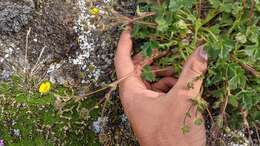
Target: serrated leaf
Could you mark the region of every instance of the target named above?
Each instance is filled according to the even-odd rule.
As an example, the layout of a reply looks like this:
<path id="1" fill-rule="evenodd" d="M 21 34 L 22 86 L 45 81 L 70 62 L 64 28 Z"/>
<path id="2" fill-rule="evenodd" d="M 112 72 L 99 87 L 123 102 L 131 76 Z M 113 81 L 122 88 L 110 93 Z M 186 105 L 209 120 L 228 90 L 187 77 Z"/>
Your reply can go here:
<path id="1" fill-rule="evenodd" d="M 157 30 L 163 32 L 167 31 L 169 27 L 169 25 L 168 21 L 167 21 L 162 17 L 157 17 L 155 20 L 155 21 L 158 25 L 157 26 Z"/>
<path id="2" fill-rule="evenodd" d="M 172 12 L 174 12 L 181 8 L 185 7 L 186 8 L 191 8 L 193 5 L 195 1 L 196 0 L 170 0 L 169 7 Z"/>
<path id="3" fill-rule="evenodd" d="M 246 78 L 244 70 L 239 65 L 235 64 L 228 64 L 227 67 L 227 75 L 228 75 L 230 80 L 228 82 L 229 87 L 232 91 L 233 88 L 233 90 L 239 88 L 243 89 L 246 83 Z"/>
<path id="4" fill-rule="evenodd" d="M 155 76 L 152 71 L 152 68 L 150 66 L 146 65 L 143 69 L 142 71 L 142 75 L 141 75 L 143 79 L 147 81 L 152 82 L 156 80 Z"/>
<path id="5" fill-rule="evenodd" d="M 136 38 L 140 38 L 143 39 L 151 34 L 151 33 L 148 28 L 145 27 L 137 24 L 135 24 L 133 28 L 132 35 L 132 36 Z"/>
<path id="6" fill-rule="evenodd" d="M 208 105 L 207 100 L 206 102 L 203 98 L 199 97 L 196 97 L 192 98 L 192 101 L 195 106 L 197 106 L 198 111 L 202 113 L 203 111 L 204 113 L 204 111 L 207 107 Z"/>
<path id="7" fill-rule="evenodd" d="M 220 44 L 220 51 L 219 55 L 220 59 L 227 59 L 229 57 L 229 53 L 234 49 L 234 41 L 227 37 L 223 37 L 223 38 L 220 43 L 219 46 Z"/>
<path id="8" fill-rule="evenodd" d="M 146 42 L 141 46 L 142 52 L 145 58 L 146 57 L 151 57 L 152 55 L 153 49 L 158 48 L 159 47 L 159 43 L 155 41 L 148 41 L 150 42 Z"/>

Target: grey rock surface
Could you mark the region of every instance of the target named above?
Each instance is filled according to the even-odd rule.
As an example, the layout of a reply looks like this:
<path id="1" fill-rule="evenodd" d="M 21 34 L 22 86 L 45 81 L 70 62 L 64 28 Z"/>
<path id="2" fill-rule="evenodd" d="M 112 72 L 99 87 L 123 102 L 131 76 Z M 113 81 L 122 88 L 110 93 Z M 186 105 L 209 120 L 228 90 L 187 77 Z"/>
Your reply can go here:
<path id="1" fill-rule="evenodd" d="M 32 13 L 34 9 L 33 5 L 27 4 L 22 4 L 6 1 L 0 1 L 0 33 L 7 33 L 14 32 L 18 32 L 26 25 L 27 25 L 32 18 Z"/>

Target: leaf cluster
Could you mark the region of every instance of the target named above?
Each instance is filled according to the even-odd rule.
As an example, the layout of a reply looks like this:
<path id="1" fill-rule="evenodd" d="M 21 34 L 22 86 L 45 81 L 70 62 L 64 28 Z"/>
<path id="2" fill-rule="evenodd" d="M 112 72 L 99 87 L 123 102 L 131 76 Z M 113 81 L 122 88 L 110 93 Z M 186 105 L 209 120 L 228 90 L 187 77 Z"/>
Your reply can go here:
<path id="1" fill-rule="evenodd" d="M 166 1 L 149 2 L 151 3 L 143 2 L 139 3 L 137 11 L 137 15 L 146 12 L 155 12 L 156 15 L 144 19 L 147 24 L 134 24 L 133 36 L 137 40 L 145 41 L 140 48 L 145 56 L 149 57 L 151 53 L 151 49 L 155 47 L 161 50 L 170 50 L 172 53 L 158 60 L 157 64 L 163 67 L 171 65 L 175 71 L 177 75 L 181 73 L 182 65 L 187 58 L 199 44 L 204 43 L 209 57 L 209 68 L 204 80 L 203 91 L 203 96 L 208 103 L 210 111 L 215 112 L 213 117 L 216 123 L 217 117 L 221 117 L 225 124 L 220 129 L 224 127 L 231 127 L 233 130 L 245 127 L 243 123 L 248 122 L 250 127 L 260 124 L 260 36 L 260 0 L 245 1 L 245 2 L 234 0 L 206 0 L 202 1 L 190 0 L 164 0 Z M 144 78 L 152 79 L 145 69 Z M 245 118 L 241 111 L 248 113 Z"/>

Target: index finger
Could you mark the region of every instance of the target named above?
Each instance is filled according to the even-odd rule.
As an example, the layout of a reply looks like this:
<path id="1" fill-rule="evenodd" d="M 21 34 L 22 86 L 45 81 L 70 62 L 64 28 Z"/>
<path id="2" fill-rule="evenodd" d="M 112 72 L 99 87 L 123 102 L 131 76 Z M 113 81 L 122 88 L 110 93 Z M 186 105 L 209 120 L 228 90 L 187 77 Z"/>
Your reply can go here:
<path id="1" fill-rule="evenodd" d="M 131 30 L 130 29 L 123 31 L 120 37 L 117 49 L 115 56 L 115 68 L 117 73 L 117 77 L 120 78 L 121 78 L 129 74 L 134 71 L 135 67 L 134 68 L 134 64 L 131 58 L 132 44 L 131 34 Z"/>

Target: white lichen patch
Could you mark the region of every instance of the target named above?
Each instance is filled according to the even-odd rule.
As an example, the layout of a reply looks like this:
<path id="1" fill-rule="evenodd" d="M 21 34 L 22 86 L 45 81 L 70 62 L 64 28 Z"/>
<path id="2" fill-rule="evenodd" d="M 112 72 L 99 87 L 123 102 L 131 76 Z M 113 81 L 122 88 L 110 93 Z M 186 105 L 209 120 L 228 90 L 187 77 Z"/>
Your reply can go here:
<path id="1" fill-rule="evenodd" d="M 80 12 L 80 13 L 76 22 L 75 30 L 78 34 L 79 35 L 78 40 L 79 45 L 81 50 L 81 52 L 77 52 L 77 58 L 73 59 L 71 59 L 71 62 L 74 64 L 81 65 L 83 66 L 83 70 L 87 69 L 86 64 L 85 66 L 86 61 L 90 61 L 89 58 L 92 51 L 94 51 L 95 45 L 95 41 L 93 37 L 92 33 L 90 30 L 86 31 L 85 30 L 85 25 L 86 25 L 92 30 L 95 30 L 95 26 L 90 23 L 90 21 L 91 15 L 89 14 L 88 13 L 85 0 L 78 0 L 78 5 Z M 98 80 L 99 76 L 95 76 L 96 74 L 94 76 L 95 70 L 93 70 L 93 75 L 96 80 L 97 78 Z M 91 78 L 91 75 L 90 76 Z"/>
<path id="2" fill-rule="evenodd" d="M 101 85 L 97 83 L 97 82 L 102 74 L 105 74 L 103 70 L 109 67 L 107 66 L 112 64 L 112 61 L 113 55 L 109 54 L 107 50 L 104 48 L 109 48 L 109 45 L 111 48 L 111 43 L 107 43 L 105 39 L 98 35 L 98 31 L 96 27 L 91 21 L 95 16 L 89 14 L 89 8 L 88 8 L 85 0 L 78 0 L 78 6 L 80 13 L 76 22 L 74 29 L 78 35 L 78 41 L 80 49 L 80 51 L 76 53 L 77 58 L 70 58 L 70 63 L 77 64 L 75 65 L 80 65 L 82 72 L 84 72 L 85 76 L 83 80 L 82 79 L 82 83 L 94 83 L 97 85 Z M 100 14 L 101 16 L 104 12 L 105 13 L 101 5 L 97 5 L 94 7 L 96 7 L 100 10 Z M 107 62 L 105 67 L 99 64 L 105 63 L 103 61 Z M 106 0 L 103 2 L 108 3 L 109 1 L 110 0 Z M 99 49 L 103 49 L 100 52 Z"/>
<path id="3" fill-rule="evenodd" d="M 103 131 L 103 127 L 102 127 L 104 124 L 105 123 L 108 121 L 108 117 L 102 117 L 104 118 L 100 117 L 95 121 L 93 122 L 91 127 L 90 128 L 91 130 L 97 134 Z"/>
<path id="4" fill-rule="evenodd" d="M 233 146 L 250 146 L 250 142 L 246 135 L 245 136 L 245 132 L 242 130 L 231 130 L 231 129 L 227 127 L 225 131 L 227 132 L 224 134 L 223 135 L 227 141 L 231 141 L 230 142 L 228 145 Z"/>

